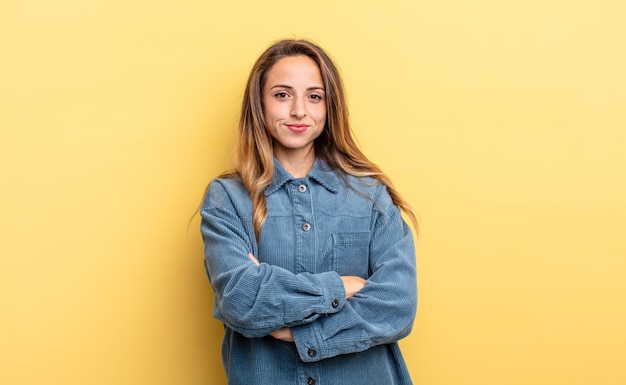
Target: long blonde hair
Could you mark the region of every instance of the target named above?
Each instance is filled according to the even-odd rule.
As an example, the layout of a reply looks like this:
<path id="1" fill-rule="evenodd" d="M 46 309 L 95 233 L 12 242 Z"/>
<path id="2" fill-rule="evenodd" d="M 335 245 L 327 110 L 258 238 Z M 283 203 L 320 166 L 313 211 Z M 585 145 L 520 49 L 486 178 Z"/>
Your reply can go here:
<path id="1" fill-rule="evenodd" d="M 291 56 L 304 55 L 315 61 L 319 67 L 323 81 L 326 95 L 327 120 L 323 132 L 314 142 L 315 154 L 326 162 L 343 176 L 372 177 L 386 186 L 394 204 L 407 214 L 417 230 L 417 219 L 411 207 L 400 195 L 386 175 L 362 153 L 353 139 L 344 88 L 338 69 L 329 56 L 318 45 L 306 40 L 287 39 L 278 41 L 272 45 L 258 58 L 251 71 L 244 94 L 238 129 L 238 142 L 235 158 L 235 169 L 221 175 L 223 177 L 238 177 L 250 194 L 253 210 L 253 226 L 257 240 L 266 217 L 267 211 L 264 191 L 274 178 L 273 139 L 267 132 L 264 122 L 262 99 L 262 91 L 265 84 L 267 72 L 280 59 Z"/>

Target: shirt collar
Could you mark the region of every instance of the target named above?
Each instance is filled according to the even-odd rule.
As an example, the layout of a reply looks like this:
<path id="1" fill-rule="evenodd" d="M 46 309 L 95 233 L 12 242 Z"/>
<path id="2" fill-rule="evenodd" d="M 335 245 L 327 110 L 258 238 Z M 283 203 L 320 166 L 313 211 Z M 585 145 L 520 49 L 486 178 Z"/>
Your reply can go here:
<path id="1" fill-rule="evenodd" d="M 316 158 L 313 166 L 306 178 L 313 180 L 331 192 L 336 194 L 338 191 L 338 187 L 341 182 L 340 176 L 324 161 L 318 158 Z M 272 194 L 282 187 L 285 183 L 296 179 L 287 172 L 278 161 L 274 157 L 274 178 L 271 184 L 264 190 L 264 195 L 268 196 Z"/>

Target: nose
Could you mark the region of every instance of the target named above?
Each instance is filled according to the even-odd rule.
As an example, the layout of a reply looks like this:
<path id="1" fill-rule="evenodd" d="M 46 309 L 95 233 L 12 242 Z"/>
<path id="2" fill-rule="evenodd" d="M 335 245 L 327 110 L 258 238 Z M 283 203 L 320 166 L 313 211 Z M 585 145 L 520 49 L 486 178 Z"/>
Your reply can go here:
<path id="1" fill-rule="evenodd" d="M 299 98 L 294 98 L 291 106 L 291 110 L 290 112 L 291 116 L 298 118 L 302 118 L 306 116 L 306 109 L 305 102 L 304 98 L 301 98 L 297 97 Z"/>

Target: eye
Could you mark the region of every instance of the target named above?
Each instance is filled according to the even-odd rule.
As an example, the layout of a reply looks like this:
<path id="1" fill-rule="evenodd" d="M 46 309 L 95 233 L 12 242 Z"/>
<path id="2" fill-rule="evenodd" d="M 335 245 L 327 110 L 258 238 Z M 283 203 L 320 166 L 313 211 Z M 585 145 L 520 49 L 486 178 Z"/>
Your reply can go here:
<path id="1" fill-rule="evenodd" d="M 288 97 L 288 94 L 285 92 L 279 92 L 275 94 L 275 97 L 279 99 L 283 99 Z"/>
<path id="2" fill-rule="evenodd" d="M 311 94 L 310 97 L 312 99 L 315 101 L 321 101 L 323 99 L 321 95 L 315 94 Z"/>

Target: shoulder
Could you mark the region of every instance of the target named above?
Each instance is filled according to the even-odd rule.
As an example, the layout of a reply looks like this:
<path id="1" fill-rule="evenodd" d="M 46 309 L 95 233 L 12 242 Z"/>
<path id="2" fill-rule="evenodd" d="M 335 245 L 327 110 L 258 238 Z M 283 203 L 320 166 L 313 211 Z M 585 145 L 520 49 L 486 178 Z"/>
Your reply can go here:
<path id="1" fill-rule="evenodd" d="M 393 209 L 394 205 L 385 185 L 377 179 L 370 177 L 363 177 L 345 174 L 341 176 L 341 181 L 335 186 L 337 187 L 336 194 L 330 194 L 336 197 L 324 203 L 325 205 L 330 206 L 338 213 L 342 213 L 347 215 L 370 216 L 387 215 Z"/>
<path id="2" fill-rule="evenodd" d="M 249 195 L 240 179 L 233 177 L 220 177 L 212 180 L 209 185 L 203 201 L 202 208 L 203 210 L 207 210 L 217 208 L 223 208 L 232 205 L 237 206 L 244 202 L 249 201 Z"/>
<path id="3" fill-rule="evenodd" d="M 339 193 L 357 193 L 372 198 L 379 192 L 381 185 L 379 181 L 372 177 L 354 175 L 339 169 L 331 167 L 325 160 L 318 159 L 309 175 L 314 179 L 331 191 L 335 191 Z"/>
<path id="4" fill-rule="evenodd" d="M 370 200 L 380 204 L 383 202 L 391 202 L 391 198 L 384 183 L 372 177 L 363 177 L 348 175 L 346 178 L 346 187 L 354 191 L 360 195 L 365 195 Z"/>

